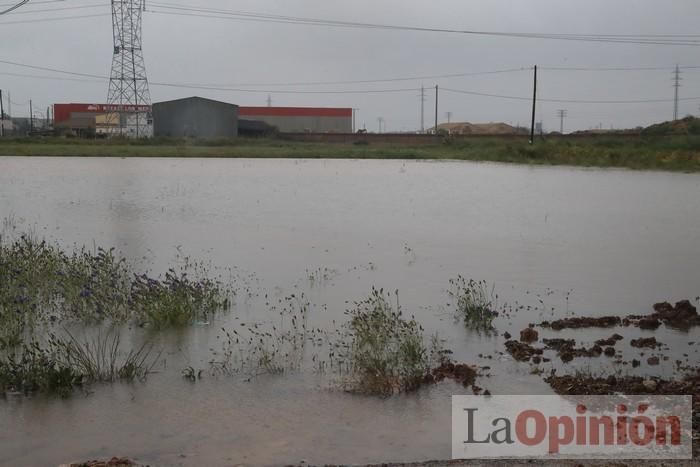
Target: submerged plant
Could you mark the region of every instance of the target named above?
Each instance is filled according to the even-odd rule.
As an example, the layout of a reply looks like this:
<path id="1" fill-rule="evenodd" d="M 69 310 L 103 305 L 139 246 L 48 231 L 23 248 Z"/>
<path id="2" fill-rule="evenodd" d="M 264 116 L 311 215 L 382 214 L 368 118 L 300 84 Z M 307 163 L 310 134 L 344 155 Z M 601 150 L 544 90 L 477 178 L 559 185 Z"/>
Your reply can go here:
<path id="1" fill-rule="evenodd" d="M 494 287 L 489 288 L 485 281 L 476 281 L 472 279 L 467 280 L 462 276 L 458 274 L 457 278 L 450 280 L 450 287 L 447 292 L 453 300 L 455 307 L 455 315 L 458 319 L 462 320 L 467 327 L 478 332 L 484 332 L 489 333 L 494 331 L 493 320 L 499 315 L 494 309 L 496 306 L 496 296 L 494 292 Z"/>
<path id="2" fill-rule="evenodd" d="M 432 348 L 428 349 L 422 326 L 412 317 L 405 317 L 399 304 L 398 291 L 395 292 L 396 305 L 392 305 L 391 295 L 373 288 L 369 297 L 364 301 L 356 302 L 354 308 L 346 312 L 350 319 L 346 326 L 345 343 L 337 356 L 347 371 L 350 388 L 355 391 L 373 394 L 390 394 L 397 391 L 409 391 L 418 388 L 428 373 L 433 359 L 437 358 L 441 351 L 439 338 L 435 337 L 432 341 Z"/>
<path id="3" fill-rule="evenodd" d="M 163 279 L 155 279 L 142 275 L 134 275 L 126 260 L 117 256 L 114 251 L 97 248 L 90 250 L 85 248 L 69 253 L 58 246 L 25 234 L 14 239 L 0 238 L 0 351 L 17 347 L 25 340 L 33 336 L 38 327 L 50 328 L 53 324 L 76 322 L 87 324 L 97 324 L 102 322 L 121 323 L 133 320 L 157 328 L 185 324 L 206 319 L 214 311 L 229 309 L 232 292 L 220 282 L 206 277 L 206 269 L 187 260 L 179 271 L 169 270 Z"/>
<path id="4" fill-rule="evenodd" d="M 156 328 L 160 328 L 190 324 L 196 321 L 204 321 L 212 314 L 221 309 L 225 310 L 230 307 L 230 300 L 220 284 L 209 279 L 202 279 L 196 280 L 190 279 L 186 271 L 177 272 L 171 268 L 162 280 L 152 279 L 145 275 L 136 276 L 131 287 L 131 303 L 134 313 L 141 324 L 146 324 Z"/>
<path id="5" fill-rule="evenodd" d="M 223 328 L 223 340 L 221 349 L 215 352 L 209 366 L 214 374 L 244 374 L 250 376 L 257 376 L 263 374 L 279 374 L 289 371 L 296 371 L 301 369 L 307 356 L 307 347 L 320 345 L 324 342 L 326 333 L 320 329 L 310 327 L 308 323 L 310 304 L 303 295 L 299 296 L 293 294 L 279 300 L 278 304 L 271 307 L 271 311 L 278 313 L 279 319 L 274 323 L 240 323 L 238 327 L 230 330 Z M 314 361 L 318 358 L 314 354 L 310 359 Z"/>
<path id="6" fill-rule="evenodd" d="M 46 342 L 42 343 L 35 341 L 23 345 L 0 357 L 0 390 L 5 391 L 54 393 L 65 396 L 78 386 L 94 383 L 121 381 L 132 381 L 145 378 L 158 360 L 158 356 L 152 357 L 152 346 L 145 344 L 135 350 L 123 351 L 120 334 L 116 332 L 99 333 L 91 339 L 80 341 L 67 331 L 66 336 L 61 338 L 52 333 Z"/>

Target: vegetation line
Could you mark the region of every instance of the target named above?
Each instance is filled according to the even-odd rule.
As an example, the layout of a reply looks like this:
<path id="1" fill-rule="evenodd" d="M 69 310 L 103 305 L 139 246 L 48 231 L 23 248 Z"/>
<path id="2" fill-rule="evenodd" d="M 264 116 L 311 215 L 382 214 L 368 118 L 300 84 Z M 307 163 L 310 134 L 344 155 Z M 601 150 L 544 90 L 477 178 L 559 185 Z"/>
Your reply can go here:
<path id="1" fill-rule="evenodd" d="M 6 139 L 0 145 L 0 156 L 133 157 L 258 158 L 345 159 L 453 160 L 498 162 L 537 165 L 559 165 L 593 167 L 616 167 L 633 169 L 695 172 L 700 171 L 700 135 L 689 134 L 672 136 L 657 135 L 625 136 L 600 136 L 584 138 L 569 138 L 555 137 L 537 141 L 533 146 L 524 140 L 505 138 L 454 139 L 447 137 L 440 143 L 420 144 L 413 142 L 381 143 L 362 140 L 360 135 L 354 143 L 298 142 L 273 138 L 206 141 L 163 139 L 137 141 L 115 140 L 82 140 L 59 138 Z"/>

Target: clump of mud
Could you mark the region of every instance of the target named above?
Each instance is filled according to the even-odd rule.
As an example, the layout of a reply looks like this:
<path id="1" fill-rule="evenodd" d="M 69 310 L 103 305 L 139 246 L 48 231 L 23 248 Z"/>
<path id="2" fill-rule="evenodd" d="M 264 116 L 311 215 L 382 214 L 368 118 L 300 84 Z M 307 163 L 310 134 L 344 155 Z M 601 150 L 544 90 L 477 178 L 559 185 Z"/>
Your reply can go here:
<path id="1" fill-rule="evenodd" d="M 550 328 L 554 330 L 587 328 L 595 327 L 600 328 L 609 328 L 621 325 L 622 319 L 616 316 L 607 316 L 598 318 L 588 317 L 575 317 L 556 320 L 551 322 L 547 321 L 542 322 L 539 326 L 546 328 Z"/>
<path id="2" fill-rule="evenodd" d="M 663 346 L 662 342 L 657 341 L 655 337 L 645 338 L 633 339 L 630 343 L 632 347 L 641 348 L 647 348 L 654 349 Z"/>
<path id="3" fill-rule="evenodd" d="M 105 461 L 101 461 L 95 460 L 77 463 L 64 464 L 59 467 L 137 467 L 138 465 L 133 461 L 127 458 L 114 457 L 109 460 Z"/>

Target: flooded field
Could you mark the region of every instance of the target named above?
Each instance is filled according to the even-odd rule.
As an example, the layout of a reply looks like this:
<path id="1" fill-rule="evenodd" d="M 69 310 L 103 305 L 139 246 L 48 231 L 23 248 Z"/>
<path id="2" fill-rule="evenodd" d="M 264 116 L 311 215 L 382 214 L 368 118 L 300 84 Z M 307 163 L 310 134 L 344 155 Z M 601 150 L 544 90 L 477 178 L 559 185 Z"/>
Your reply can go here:
<path id="1" fill-rule="evenodd" d="M 475 385 L 494 394 L 553 394 L 543 377 L 555 369 L 560 374 L 678 376 L 678 365 L 698 366 L 700 326 L 684 330 L 662 325 L 654 331 L 632 326 L 562 330 L 536 325 L 540 338 L 576 338 L 577 346 L 590 347 L 617 332 L 614 356 L 576 357 L 564 363 L 555 351 L 545 351 L 548 362 L 517 361 L 506 350 L 504 332 L 517 338 L 528 325 L 575 316 L 649 315 L 655 302 L 689 300 L 697 308 L 700 291 L 700 179 L 697 175 L 501 165 L 485 163 L 321 160 L 15 158 L 0 158 L 0 217 L 5 238 L 27 233 L 65 248 L 112 248 L 138 272 L 158 278 L 190 257 L 234 292 L 230 309 L 202 317 L 190 325 L 157 330 L 130 322 L 122 324 L 122 340 L 137 347 L 148 342 L 158 359 L 145 382 L 94 384 L 66 396 L 8 393 L 0 402 L 0 466 L 49 465 L 119 454 L 157 465 L 210 466 L 245 464 L 334 463 L 355 464 L 450 458 L 450 396 L 475 391 L 450 379 L 409 392 L 380 397 L 345 392 L 341 376 L 319 365 L 329 349 L 304 348 L 295 364 L 263 368 L 271 371 L 215 372 L 231 330 L 258 325 L 264 330 L 290 328 L 281 311 L 285 306 L 304 307 L 305 325 L 327 338 L 349 321 L 345 312 L 369 296 L 373 287 L 398 294 L 401 310 L 423 326 L 426 336 L 438 335 L 454 360 L 481 367 Z M 492 322 L 495 332 L 471 328 L 455 317 L 456 299 L 448 292 L 459 277 L 484 282 L 490 305 L 499 314 Z M 630 340 L 652 336 L 665 345 L 663 350 L 632 346 Z M 74 335 L 96 335 L 96 326 L 71 326 Z M 662 359 L 659 365 L 647 361 L 655 355 Z"/>

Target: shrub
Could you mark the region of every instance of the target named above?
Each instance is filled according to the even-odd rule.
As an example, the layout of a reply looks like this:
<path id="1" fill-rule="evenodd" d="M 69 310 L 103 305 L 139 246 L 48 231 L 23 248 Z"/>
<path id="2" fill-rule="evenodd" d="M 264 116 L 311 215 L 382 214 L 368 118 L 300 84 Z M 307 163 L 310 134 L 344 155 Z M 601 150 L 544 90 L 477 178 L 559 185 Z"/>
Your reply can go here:
<path id="1" fill-rule="evenodd" d="M 366 300 L 355 303 L 355 308 L 346 312 L 351 317 L 346 326 L 346 351 L 338 356 L 344 360 L 348 372 L 351 389 L 359 392 L 373 394 L 390 394 L 397 391 L 410 391 L 418 388 L 430 370 L 431 355 L 426 345 L 423 329 L 413 317 L 407 319 L 403 315 L 398 298 L 398 290 L 395 294 L 396 305 L 392 306 L 389 294 L 373 288 L 370 296 Z"/>
<path id="2" fill-rule="evenodd" d="M 485 332 L 489 333 L 494 331 L 493 320 L 499 315 L 494 309 L 496 305 L 496 298 L 493 286 L 490 291 L 485 281 L 476 281 L 472 279 L 467 280 L 462 276 L 458 274 L 457 278 L 450 280 L 450 287 L 447 292 L 453 300 L 455 308 L 455 315 L 464 322 L 468 328 L 480 332 Z"/>

